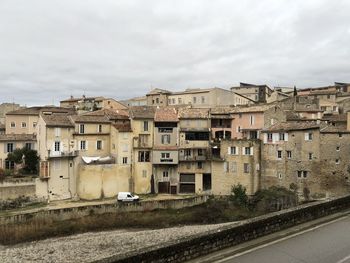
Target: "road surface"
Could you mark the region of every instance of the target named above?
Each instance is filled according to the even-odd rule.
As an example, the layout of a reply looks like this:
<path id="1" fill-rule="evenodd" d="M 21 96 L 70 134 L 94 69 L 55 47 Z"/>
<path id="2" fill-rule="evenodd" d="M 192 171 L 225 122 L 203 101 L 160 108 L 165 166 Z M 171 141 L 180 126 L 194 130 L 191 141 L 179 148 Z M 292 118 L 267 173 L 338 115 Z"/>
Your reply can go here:
<path id="1" fill-rule="evenodd" d="M 259 245 L 239 253 L 230 255 L 226 252 L 223 258 L 218 257 L 199 261 L 205 262 L 228 263 L 288 263 L 350 263 L 350 215 L 344 215 L 344 216 L 334 220 L 291 235 L 280 238 L 276 240 Z"/>

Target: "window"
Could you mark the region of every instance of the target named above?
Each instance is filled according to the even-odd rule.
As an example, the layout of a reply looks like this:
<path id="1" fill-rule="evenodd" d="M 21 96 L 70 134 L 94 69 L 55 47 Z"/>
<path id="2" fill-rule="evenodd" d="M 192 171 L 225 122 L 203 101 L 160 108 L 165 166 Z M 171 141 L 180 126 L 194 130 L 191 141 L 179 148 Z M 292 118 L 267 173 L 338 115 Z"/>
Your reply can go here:
<path id="1" fill-rule="evenodd" d="M 128 144 L 123 144 L 122 147 L 122 151 L 124 152 L 128 152 Z"/>
<path id="2" fill-rule="evenodd" d="M 297 171 L 297 177 L 300 178 L 307 178 L 308 176 L 308 171 Z"/>
<path id="3" fill-rule="evenodd" d="M 290 151 L 286 151 L 287 155 L 287 158 L 290 159 L 292 158 L 292 152 Z"/>
<path id="4" fill-rule="evenodd" d="M 250 171 L 250 164 L 248 163 L 244 163 L 244 168 L 243 166 L 244 170 L 244 173 L 249 173 Z"/>
<path id="5" fill-rule="evenodd" d="M 201 98 L 201 103 L 204 104 L 205 102 L 205 97 L 203 95 Z"/>
<path id="6" fill-rule="evenodd" d="M 182 99 L 180 98 L 178 98 L 178 104 L 182 104 Z"/>
<path id="7" fill-rule="evenodd" d="M 177 103 L 175 102 L 175 98 L 172 99 L 172 104 L 173 104 Z"/>
<path id="8" fill-rule="evenodd" d="M 100 123 L 97 127 L 97 129 L 98 133 L 102 133 L 102 126 Z"/>
<path id="9" fill-rule="evenodd" d="M 229 172 L 229 162 L 225 162 L 223 163 L 224 167 L 224 172 L 227 172 L 225 173 Z"/>
<path id="10" fill-rule="evenodd" d="M 313 137 L 313 134 L 311 133 L 305 133 L 305 140 L 308 141 L 312 141 Z"/>
<path id="11" fill-rule="evenodd" d="M 191 156 L 191 150 L 189 149 L 185 149 L 184 151 L 184 155 L 187 156 Z"/>
<path id="12" fill-rule="evenodd" d="M 7 148 L 7 153 L 12 153 L 14 149 L 14 144 L 12 143 L 7 143 L 7 147 L 6 150 Z"/>
<path id="13" fill-rule="evenodd" d="M 54 146 L 54 151 L 56 152 L 60 152 L 60 141 L 55 141 Z"/>
<path id="14" fill-rule="evenodd" d="M 267 133 L 267 140 L 268 142 L 272 142 L 273 138 L 273 134 L 271 133 Z"/>
<path id="15" fill-rule="evenodd" d="M 340 151 L 340 146 L 337 146 L 336 149 L 336 151 Z"/>
<path id="16" fill-rule="evenodd" d="M 147 170 L 142 170 L 142 177 L 145 178 L 147 177 Z"/>
<path id="17" fill-rule="evenodd" d="M 156 98 L 156 104 L 159 104 L 159 98 Z"/>
<path id="18" fill-rule="evenodd" d="M 336 164 L 340 164 L 340 160 L 338 159 L 336 159 L 335 162 Z"/>
<path id="19" fill-rule="evenodd" d="M 231 162 L 230 165 L 231 163 L 230 167 L 230 171 L 233 173 L 236 173 L 237 171 L 237 162 Z"/>
<path id="20" fill-rule="evenodd" d="M 27 127 L 26 122 L 22 122 L 21 125 L 22 128 L 26 128 Z"/>
<path id="21" fill-rule="evenodd" d="M 195 104 L 197 100 L 197 98 L 195 97 L 193 97 L 193 104 Z"/>
<path id="22" fill-rule="evenodd" d="M 138 158 L 138 162 L 150 162 L 150 151 L 139 151 Z"/>
<path id="23" fill-rule="evenodd" d="M 122 159 L 122 163 L 125 164 L 127 164 L 128 160 L 127 162 L 128 158 L 127 157 L 123 157 Z"/>
<path id="24" fill-rule="evenodd" d="M 308 153 L 308 159 L 311 160 L 313 159 L 313 153 Z"/>
<path id="25" fill-rule="evenodd" d="M 342 134 L 340 133 L 338 134 L 339 138 L 342 138 Z"/>
<path id="26" fill-rule="evenodd" d="M 283 151 L 279 150 L 277 152 L 277 159 L 282 159 L 282 152 Z"/>
<path id="27" fill-rule="evenodd" d="M 251 155 L 251 148 L 249 147 L 244 147 L 245 149 L 245 155 Z"/>
<path id="28" fill-rule="evenodd" d="M 100 140 L 99 139 L 96 143 L 96 148 L 97 150 L 101 150 L 102 148 L 102 141 Z"/>
<path id="29" fill-rule="evenodd" d="M 149 129 L 148 125 L 148 121 L 144 121 L 143 124 L 143 131 L 148 131 L 148 127 Z"/>
<path id="30" fill-rule="evenodd" d="M 255 119 L 253 115 L 250 115 L 250 125 L 254 125 Z"/>
<path id="31" fill-rule="evenodd" d="M 170 157 L 170 153 L 161 153 L 161 158 L 164 159 L 169 159 Z"/>
<path id="32" fill-rule="evenodd" d="M 284 141 L 285 139 L 285 134 L 283 133 L 279 133 L 279 141 Z"/>
<path id="33" fill-rule="evenodd" d="M 198 149 L 198 156 L 203 156 L 203 149 Z"/>
<path id="34" fill-rule="evenodd" d="M 25 147 L 27 150 L 31 150 L 32 148 L 32 143 L 25 143 Z"/>
<path id="35" fill-rule="evenodd" d="M 169 176 L 169 172 L 167 171 L 163 171 L 163 177 L 168 178 Z"/>
<path id="36" fill-rule="evenodd" d="M 55 128 L 55 137 L 60 137 L 61 135 L 61 128 Z"/>
<path id="37" fill-rule="evenodd" d="M 10 126 L 11 128 L 15 128 L 16 126 L 15 122 L 11 122 Z"/>
<path id="38" fill-rule="evenodd" d="M 170 106 L 171 102 L 171 99 L 168 99 L 168 103 Z"/>
<path id="39" fill-rule="evenodd" d="M 162 135 L 161 138 L 161 143 L 164 144 L 170 144 L 170 135 L 168 134 L 166 135 Z"/>
<path id="40" fill-rule="evenodd" d="M 197 167 L 198 169 L 202 169 L 203 167 L 203 163 L 201 162 L 197 162 Z"/>
<path id="41" fill-rule="evenodd" d="M 241 127 L 239 126 L 236 127 L 236 132 L 241 132 Z"/>
<path id="42" fill-rule="evenodd" d="M 278 173 L 278 177 L 281 181 L 282 177 L 282 173 Z"/>
<path id="43" fill-rule="evenodd" d="M 79 133 L 83 134 L 85 131 L 85 125 L 84 124 L 80 124 L 79 129 Z"/>
<path id="44" fill-rule="evenodd" d="M 5 169 L 9 170 L 13 170 L 15 166 L 15 165 L 14 161 L 5 160 Z"/>
<path id="45" fill-rule="evenodd" d="M 35 128 L 37 124 L 36 122 L 33 122 L 32 126 L 34 127 L 32 128 Z"/>
<path id="46" fill-rule="evenodd" d="M 86 150 L 86 141 L 84 140 L 85 141 L 81 141 L 80 144 L 80 150 Z"/>

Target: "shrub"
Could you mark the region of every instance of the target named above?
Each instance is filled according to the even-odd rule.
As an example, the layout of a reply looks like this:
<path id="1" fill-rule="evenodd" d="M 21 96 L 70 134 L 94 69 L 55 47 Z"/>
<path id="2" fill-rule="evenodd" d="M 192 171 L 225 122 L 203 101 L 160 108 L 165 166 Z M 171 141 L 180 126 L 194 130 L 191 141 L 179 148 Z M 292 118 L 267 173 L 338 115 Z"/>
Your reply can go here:
<path id="1" fill-rule="evenodd" d="M 238 184 L 233 186 L 232 186 L 231 190 L 231 194 L 230 199 L 236 204 L 240 206 L 247 206 L 248 202 L 248 197 L 246 193 L 246 188 L 240 184 Z"/>

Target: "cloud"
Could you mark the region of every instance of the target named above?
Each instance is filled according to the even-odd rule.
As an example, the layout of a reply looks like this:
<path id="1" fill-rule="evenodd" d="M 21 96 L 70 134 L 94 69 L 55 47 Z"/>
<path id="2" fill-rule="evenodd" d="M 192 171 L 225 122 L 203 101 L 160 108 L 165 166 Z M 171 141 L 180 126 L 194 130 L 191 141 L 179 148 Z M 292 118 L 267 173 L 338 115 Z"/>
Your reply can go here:
<path id="1" fill-rule="evenodd" d="M 241 81 L 248 82 L 305 87 L 331 84 L 335 81 L 347 81 L 350 65 L 348 44 L 350 39 L 350 18 L 347 14 L 350 5 L 348 1 L 315 0 L 305 1 L 284 1 L 265 0 L 231 1 L 187 0 L 173 1 L 167 0 L 149 1 L 123 0 L 119 1 L 107 0 L 35 0 L 31 1 L 3 0 L 0 4 L 0 89 L 2 102 L 14 100 L 23 104 L 51 104 L 72 95 L 78 96 L 82 94 L 110 96 L 119 99 L 144 95 L 152 86 L 174 90 L 180 90 L 190 87 L 229 87 Z"/>

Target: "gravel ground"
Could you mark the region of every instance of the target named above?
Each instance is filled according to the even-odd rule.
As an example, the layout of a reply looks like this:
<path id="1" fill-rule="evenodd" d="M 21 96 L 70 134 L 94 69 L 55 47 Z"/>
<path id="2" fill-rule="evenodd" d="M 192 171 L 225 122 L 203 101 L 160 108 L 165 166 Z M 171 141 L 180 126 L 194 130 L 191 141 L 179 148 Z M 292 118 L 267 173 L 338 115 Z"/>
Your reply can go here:
<path id="1" fill-rule="evenodd" d="M 99 232 L 92 232 L 65 237 L 55 238 L 19 244 L 12 246 L 0 246 L 0 258 L 2 263 L 15 262 L 83 262 L 88 262 L 118 254 L 121 254 L 142 248 L 159 244 L 169 241 L 176 240 L 206 231 L 219 229 L 220 227 L 230 225 L 236 223 L 229 223 L 210 225 L 200 225 L 177 227 L 154 230 L 119 230 Z"/>

